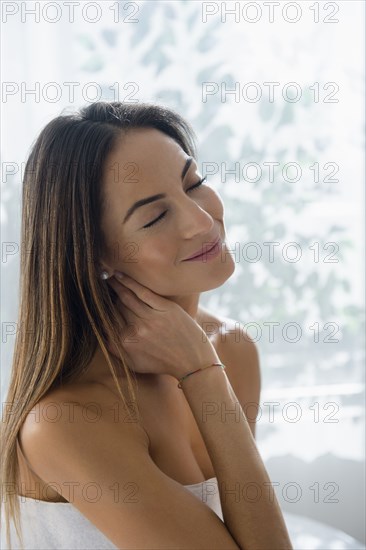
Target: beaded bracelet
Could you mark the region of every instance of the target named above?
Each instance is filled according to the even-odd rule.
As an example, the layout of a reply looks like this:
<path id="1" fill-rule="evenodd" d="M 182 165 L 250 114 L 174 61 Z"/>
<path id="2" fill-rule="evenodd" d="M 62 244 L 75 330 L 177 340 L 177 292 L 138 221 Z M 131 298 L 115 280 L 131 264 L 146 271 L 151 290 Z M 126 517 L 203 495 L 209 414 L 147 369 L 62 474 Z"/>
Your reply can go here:
<path id="1" fill-rule="evenodd" d="M 201 370 L 214 366 L 219 366 L 223 369 L 225 369 L 225 365 L 224 365 L 221 363 L 214 363 L 205 367 L 200 368 L 187 374 L 180 379 L 178 384 L 178 388 L 182 389 L 181 383 L 184 379 L 193 374 Z"/>

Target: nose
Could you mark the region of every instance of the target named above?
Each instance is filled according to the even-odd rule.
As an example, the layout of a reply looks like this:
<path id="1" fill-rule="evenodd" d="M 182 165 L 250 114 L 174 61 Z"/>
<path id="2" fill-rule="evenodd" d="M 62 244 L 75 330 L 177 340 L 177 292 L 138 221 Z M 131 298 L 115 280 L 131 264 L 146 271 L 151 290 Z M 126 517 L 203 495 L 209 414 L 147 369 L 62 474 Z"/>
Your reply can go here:
<path id="1" fill-rule="evenodd" d="M 201 234 L 206 235 L 210 233 L 214 226 L 214 220 L 208 211 L 203 208 L 196 202 L 188 197 L 187 196 L 185 201 L 181 201 L 180 206 L 180 217 L 181 233 L 184 238 L 189 239 Z"/>

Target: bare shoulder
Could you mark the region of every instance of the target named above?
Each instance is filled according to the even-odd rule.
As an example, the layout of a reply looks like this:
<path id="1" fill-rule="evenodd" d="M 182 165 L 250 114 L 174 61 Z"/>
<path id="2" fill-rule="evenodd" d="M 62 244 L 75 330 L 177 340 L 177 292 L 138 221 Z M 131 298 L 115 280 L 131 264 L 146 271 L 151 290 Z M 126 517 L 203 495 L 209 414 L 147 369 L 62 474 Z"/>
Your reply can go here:
<path id="1" fill-rule="evenodd" d="M 62 496 L 75 507 L 119 548 L 131 549 L 172 548 L 185 548 L 189 550 L 210 549 L 217 550 L 223 548 L 238 550 L 238 546 L 223 522 L 209 507 L 184 487 L 160 470 L 149 454 L 146 436 L 137 423 L 125 422 L 122 415 L 112 417 L 107 409 L 107 391 L 87 385 L 83 388 L 60 389 L 50 392 L 37 403 L 38 412 L 32 409 L 28 414 L 22 430 L 22 441 L 24 452 L 35 473 L 47 484 L 52 484 Z"/>
<path id="2" fill-rule="evenodd" d="M 124 427 L 134 428 L 135 436 L 140 436 L 148 447 L 148 436 L 139 423 L 135 408 L 131 405 L 128 410 L 119 396 L 115 395 L 103 385 L 90 382 L 88 383 L 62 386 L 46 393 L 29 412 L 20 430 L 20 438 L 25 447 L 31 443 L 33 436 L 41 430 L 46 433 L 50 440 L 61 430 L 70 428 L 70 434 L 75 433 L 81 425 L 79 421 L 83 419 L 85 423 L 92 425 L 97 423 L 112 424 L 116 430 L 122 431 Z"/>
<path id="3" fill-rule="evenodd" d="M 140 447 L 142 451 L 148 453 L 150 443 L 147 433 L 131 414 L 131 407 L 128 412 L 121 399 L 116 396 L 102 385 L 91 383 L 75 384 L 62 386 L 47 392 L 29 411 L 19 431 L 18 437 L 24 454 L 33 474 L 45 484 L 53 483 L 56 479 L 52 472 L 56 466 L 58 457 L 52 457 L 55 451 L 64 461 L 62 467 L 67 467 L 68 461 L 71 467 L 67 474 L 71 480 L 72 460 L 78 461 L 77 455 L 81 450 L 78 445 L 84 440 L 84 451 L 91 453 L 93 445 L 102 446 L 106 444 L 104 436 L 113 441 L 116 437 L 123 441 L 133 455 L 134 447 Z M 63 499 L 70 501 L 69 486 L 59 488 L 55 486 L 56 490 Z"/>
<path id="4" fill-rule="evenodd" d="M 250 358 L 258 358 L 258 350 L 254 341 L 247 332 L 243 323 L 237 320 L 224 316 L 215 314 L 207 309 L 200 306 L 201 316 L 201 325 L 203 330 L 207 331 L 207 335 L 212 337 L 214 343 L 221 352 L 228 354 L 233 353 L 236 351 L 242 355 L 243 353 Z"/>

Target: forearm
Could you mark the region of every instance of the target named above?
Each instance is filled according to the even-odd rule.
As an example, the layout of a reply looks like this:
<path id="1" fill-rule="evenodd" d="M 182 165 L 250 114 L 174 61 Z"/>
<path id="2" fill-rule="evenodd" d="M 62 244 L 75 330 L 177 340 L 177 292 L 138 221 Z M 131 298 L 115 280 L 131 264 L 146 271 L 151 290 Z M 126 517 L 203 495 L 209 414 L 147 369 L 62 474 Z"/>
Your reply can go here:
<path id="1" fill-rule="evenodd" d="M 217 477 L 224 522 L 233 537 L 242 550 L 292 550 L 292 546 L 282 514 L 268 475 L 258 450 L 245 415 L 224 371 L 218 367 L 213 367 L 188 377 L 182 383 L 183 390 L 204 440 Z"/>

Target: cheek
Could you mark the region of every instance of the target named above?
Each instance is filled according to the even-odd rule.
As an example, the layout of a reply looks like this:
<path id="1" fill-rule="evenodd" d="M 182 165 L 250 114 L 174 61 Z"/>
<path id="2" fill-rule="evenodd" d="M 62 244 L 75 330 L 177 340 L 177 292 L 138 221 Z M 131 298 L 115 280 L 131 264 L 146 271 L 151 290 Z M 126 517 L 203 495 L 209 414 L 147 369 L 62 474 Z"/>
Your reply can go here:
<path id="1" fill-rule="evenodd" d="M 126 273 L 129 274 L 141 284 L 159 294 L 164 294 L 169 288 L 169 282 L 172 277 L 167 277 L 168 270 L 171 269 L 175 259 L 176 251 L 173 243 L 160 234 L 155 237 L 150 237 L 147 243 L 138 243 L 137 251 L 134 257 L 134 262 L 126 266 Z"/>
<path id="2" fill-rule="evenodd" d="M 144 269 L 148 269 L 150 266 L 155 268 L 176 253 L 175 250 L 174 243 L 168 234 L 157 233 L 156 237 L 152 236 L 145 242 L 139 243 L 136 256 L 138 259 L 139 264 L 144 266 Z"/>

